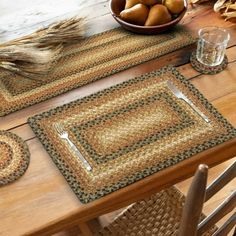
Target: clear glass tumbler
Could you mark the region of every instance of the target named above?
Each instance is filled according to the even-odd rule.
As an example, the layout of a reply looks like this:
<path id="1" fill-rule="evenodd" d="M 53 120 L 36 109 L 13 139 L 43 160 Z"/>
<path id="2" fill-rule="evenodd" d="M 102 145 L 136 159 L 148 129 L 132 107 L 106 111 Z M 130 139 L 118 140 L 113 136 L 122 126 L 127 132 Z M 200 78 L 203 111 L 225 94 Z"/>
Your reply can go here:
<path id="1" fill-rule="evenodd" d="M 197 60 L 201 63 L 208 66 L 216 66 L 222 63 L 227 45 L 228 41 L 229 41 L 230 37 L 229 33 L 224 29 L 217 27 L 207 27 L 200 29 L 198 33 L 199 38 L 198 40 L 196 56 Z"/>

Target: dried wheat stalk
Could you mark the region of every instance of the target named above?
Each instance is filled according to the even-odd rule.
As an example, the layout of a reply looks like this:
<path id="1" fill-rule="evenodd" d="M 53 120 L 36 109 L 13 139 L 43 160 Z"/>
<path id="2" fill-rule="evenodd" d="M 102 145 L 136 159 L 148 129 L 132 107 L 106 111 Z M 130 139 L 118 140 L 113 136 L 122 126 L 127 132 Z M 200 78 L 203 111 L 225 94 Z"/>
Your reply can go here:
<path id="1" fill-rule="evenodd" d="M 232 19 L 230 18 L 235 18 L 236 16 L 236 4 L 235 0 L 219 0 L 215 3 L 214 7 L 214 11 L 216 12 L 220 12 L 221 16 L 225 17 L 225 20 Z"/>
<path id="2" fill-rule="evenodd" d="M 0 67 L 5 69 L 30 78 L 34 78 L 47 73 L 52 67 L 52 63 L 60 56 L 60 52 L 65 44 L 70 43 L 76 41 L 82 37 L 84 32 L 84 19 L 80 18 L 73 18 L 54 23 L 45 28 L 41 29 L 30 35 L 0 45 Z"/>
<path id="3" fill-rule="evenodd" d="M 221 16 L 225 17 L 225 20 L 228 20 L 232 18 L 236 18 L 236 0 L 217 0 L 215 4 L 214 5 L 214 10 L 215 12 L 219 12 L 221 15 Z M 192 3 L 201 3 L 209 0 L 189 0 L 191 4 Z"/>

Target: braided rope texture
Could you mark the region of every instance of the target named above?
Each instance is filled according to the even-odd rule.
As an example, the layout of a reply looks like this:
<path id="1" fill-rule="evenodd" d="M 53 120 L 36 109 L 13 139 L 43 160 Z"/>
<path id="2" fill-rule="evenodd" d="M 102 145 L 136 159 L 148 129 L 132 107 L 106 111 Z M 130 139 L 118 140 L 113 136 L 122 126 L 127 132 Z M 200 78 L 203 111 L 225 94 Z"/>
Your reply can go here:
<path id="1" fill-rule="evenodd" d="M 155 194 L 150 197 L 138 202 L 133 204 L 121 213 L 107 226 L 102 229 L 96 236 L 173 236 L 178 235 L 178 231 L 180 223 L 182 212 L 183 207 L 185 200 L 184 195 L 174 187 L 161 191 Z M 207 232 L 201 236 L 211 236 L 217 229 L 216 225 Z M 204 215 L 201 216 L 204 218 Z"/>
<path id="2" fill-rule="evenodd" d="M 34 79 L 26 78 L 0 69 L 0 117 L 7 114 L 42 101 L 92 82 L 139 64 L 154 59 L 195 42 L 191 35 L 183 28 L 177 28 L 175 30 L 164 34 L 152 36 L 140 35 L 125 31 L 121 28 L 113 29 L 78 41 L 78 43 L 69 45 L 65 47 L 60 58 L 53 63 L 53 67 L 47 75 Z"/>
<path id="3" fill-rule="evenodd" d="M 82 203 L 87 203 L 119 189 L 184 160 L 226 141 L 236 136 L 236 130 L 204 97 L 195 87 L 191 84 L 173 67 L 167 66 L 158 71 L 151 72 L 83 98 L 29 118 L 29 124 Z M 65 141 L 61 139 L 54 125 L 60 125 L 68 134 L 71 140 L 80 151 L 84 158 L 89 162 L 93 169 L 90 173 L 86 170 L 76 154 Z M 167 81 L 172 81 L 211 121 L 207 123 L 186 103 L 182 99 L 178 99 L 170 90 L 167 85 Z"/>
<path id="4" fill-rule="evenodd" d="M 23 175 L 27 169 L 29 164 L 30 158 L 30 153 L 27 145 L 20 137 L 13 133 L 6 131 L 1 131 L 0 129 L 0 186 L 7 184 L 14 181 Z"/>

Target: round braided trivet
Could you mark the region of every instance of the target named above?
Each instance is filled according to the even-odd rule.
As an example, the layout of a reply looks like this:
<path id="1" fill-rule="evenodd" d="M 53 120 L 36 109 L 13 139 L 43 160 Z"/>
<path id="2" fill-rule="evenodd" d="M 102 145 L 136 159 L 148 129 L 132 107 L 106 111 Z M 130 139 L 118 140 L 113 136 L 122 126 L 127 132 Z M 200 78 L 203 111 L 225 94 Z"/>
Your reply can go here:
<path id="1" fill-rule="evenodd" d="M 27 146 L 25 142 L 18 136 L 17 135 L 7 131 L 1 131 L 0 129 L 0 186 L 4 185 L 13 181 L 17 179 L 24 174 L 28 166 L 30 158 L 30 154 Z"/>
<path id="2" fill-rule="evenodd" d="M 222 71 L 226 68 L 228 63 L 228 59 L 226 55 L 225 56 L 221 64 L 217 66 L 207 66 L 199 62 L 196 57 L 196 52 L 191 53 L 190 62 L 192 66 L 195 70 L 204 74 L 216 74 Z"/>

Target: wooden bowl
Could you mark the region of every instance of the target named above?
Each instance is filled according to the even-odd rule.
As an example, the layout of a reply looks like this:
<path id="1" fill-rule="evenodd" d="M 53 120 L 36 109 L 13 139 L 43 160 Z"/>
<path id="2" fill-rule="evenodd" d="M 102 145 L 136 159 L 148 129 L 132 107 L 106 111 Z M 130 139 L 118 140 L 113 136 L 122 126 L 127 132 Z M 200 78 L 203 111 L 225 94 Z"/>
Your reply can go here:
<path id="1" fill-rule="evenodd" d="M 136 25 L 123 21 L 119 16 L 121 11 L 124 10 L 126 0 L 110 0 L 110 11 L 115 20 L 123 27 L 128 30 L 136 33 L 145 34 L 157 34 L 167 30 L 171 28 L 177 24 L 183 17 L 185 14 L 187 10 L 187 0 L 184 0 L 185 4 L 185 8 L 184 9 L 178 16 L 178 17 L 171 21 L 167 23 L 161 25 L 153 26 L 144 26 Z"/>

